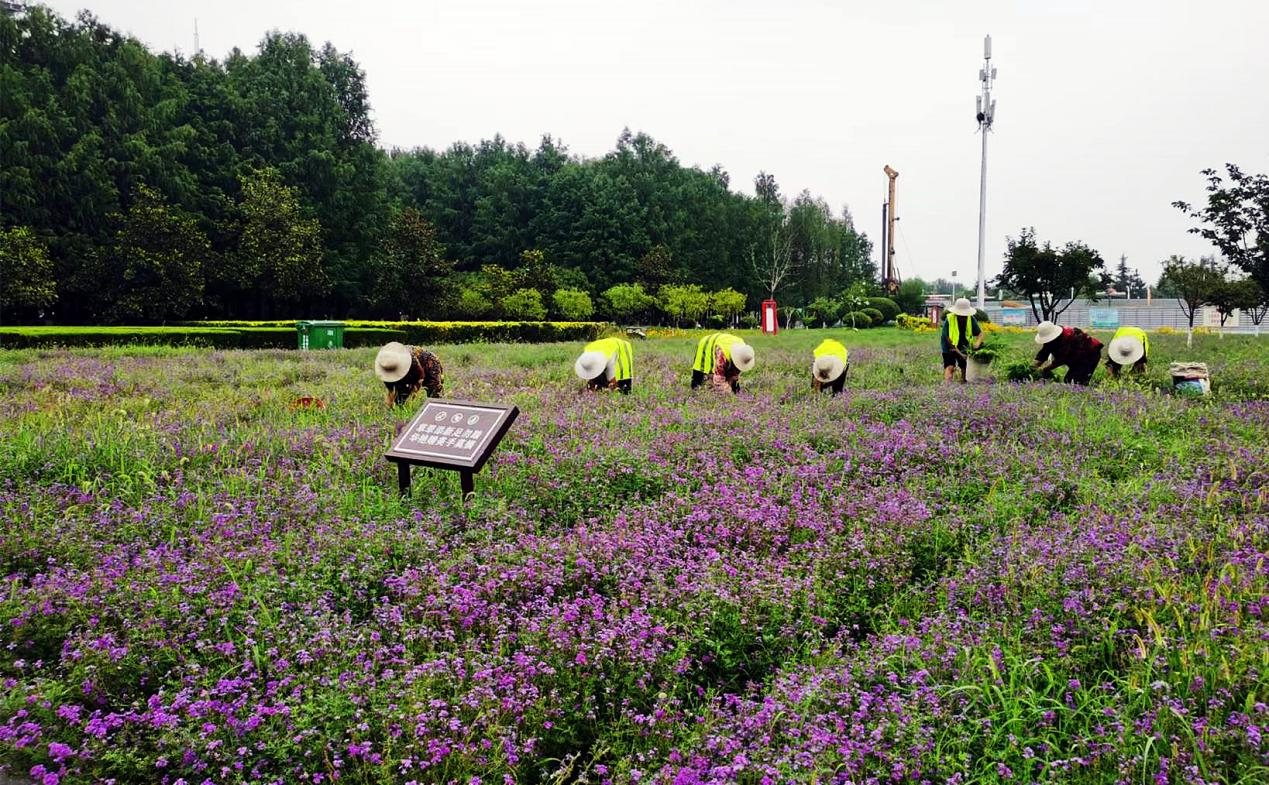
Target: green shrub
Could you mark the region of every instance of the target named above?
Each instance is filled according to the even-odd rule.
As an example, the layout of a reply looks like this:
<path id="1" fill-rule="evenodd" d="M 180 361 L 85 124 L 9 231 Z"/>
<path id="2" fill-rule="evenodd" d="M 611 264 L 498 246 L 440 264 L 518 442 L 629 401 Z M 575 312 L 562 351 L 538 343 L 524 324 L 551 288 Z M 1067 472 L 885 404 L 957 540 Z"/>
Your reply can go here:
<path id="1" fill-rule="evenodd" d="M 739 321 L 740 327 L 744 329 L 756 329 L 759 325 L 759 318 L 752 314 L 745 314 L 739 317 Z"/>
<path id="2" fill-rule="evenodd" d="M 545 319 L 547 314 L 542 295 L 538 290 L 529 288 L 521 288 L 504 298 L 500 304 L 502 310 L 509 319 L 532 321 L 540 321 Z"/>
<path id="3" fill-rule="evenodd" d="M 241 330 L 180 327 L 16 327 L 0 329 L 0 346 L 7 348 L 78 347 L 96 347 L 122 345 L 187 345 L 221 349 L 240 348 L 243 334 Z M 291 345 L 295 346 L 295 330 L 291 327 Z"/>
<path id="4" fill-rule="evenodd" d="M 847 312 L 842 317 L 843 325 L 860 329 L 868 328 L 873 326 L 873 321 L 871 316 L 864 312 L 860 311 Z"/>
<path id="5" fill-rule="evenodd" d="M 704 318 L 704 327 L 711 329 L 724 329 L 727 325 L 727 320 L 723 317 L 719 315 L 710 315 Z"/>
<path id="6" fill-rule="evenodd" d="M 594 307 L 590 296 L 586 291 L 570 288 L 562 288 L 555 291 L 552 296 L 553 304 L 558 315 L 565 320 L 578 321 L 590 319 L 594 312 Z"/>
<path id="7" fill-rule="evenodd" d="M 886 297 L 870 297 L 864 302 L 868 308 L 875 308 L 883 314 L 885 322 L 894 321 L 902 311 L 895 301 Z"/>
<path id="8" fill-rule="evenodd" d="M 975 318 L 981 323 L 991 323 L 991 320 L 989 316 L 984 310 L 980 309 L 976 309 L 975 314 Z"/>
<path id="9" fill-rule="evenodd" d="M 865 307 L 862 311 L 862 313 L 866 314 L 871 318 L 873 326 L 879 326 L 885 323 L 887 320 L 884 314 L 878 309 L 870 307 Z"/>

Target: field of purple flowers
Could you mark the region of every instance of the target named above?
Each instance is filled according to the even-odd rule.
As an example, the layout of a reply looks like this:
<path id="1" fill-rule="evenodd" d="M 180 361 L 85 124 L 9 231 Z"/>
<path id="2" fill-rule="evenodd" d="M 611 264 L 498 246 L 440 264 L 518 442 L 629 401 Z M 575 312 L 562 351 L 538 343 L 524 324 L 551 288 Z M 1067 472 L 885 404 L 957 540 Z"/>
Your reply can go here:
<path id="1" fill-rule="evenodd" d="M 687 391 L 690 338 L 639 343 L 634 396 L 582 395 L 569 367 L 578 346 L 442 348 L 451 397 L 516 403 L 523 412 L 462 509 L 454 475 L 418 470 L 412 500 L 397 498 L 394 467 L 381 456 L 404 412 L 385 412 L 370 352 L 215 352 L 170 349 L 0 353 L 0 771 L 45 785 L 76 783 L 454 783 L 458 785 L 774 783 L 1264 783 L 1269 775 L 1269 469 L 1269 343 L 1199 336 L 1195 353 L 1214 365 L 1215 397 L 1181 400 L 1146 382 L 1077 388 L 1043 385 L 944 386 L 929 339 L 880 331 L 853 338 L 851 381 L 838 399 L 809 393 L 809 335 L 758 340 L 758 365 L 737 397 Z M 297 396 L 320 396 L 326 409 L 292 409 Z M 1184 338 L 1157 339 L 1161 366 Z"/>

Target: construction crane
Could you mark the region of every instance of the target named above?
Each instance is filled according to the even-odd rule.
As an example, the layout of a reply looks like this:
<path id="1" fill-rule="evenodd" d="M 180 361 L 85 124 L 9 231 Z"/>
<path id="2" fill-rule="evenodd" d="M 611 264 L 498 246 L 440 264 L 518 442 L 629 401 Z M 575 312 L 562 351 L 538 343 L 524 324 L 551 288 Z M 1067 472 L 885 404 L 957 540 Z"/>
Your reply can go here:
<path id="1" fill-rule="evenodd" d="M 881 282 L 884 292 L 892 295 L 898 292 L 900 281 L 900 277 L 895 262 L 894 237 L 894 226 L 897 219 L 895 210 L 896 192 L 896 180 L 899 173 L 887 164 L 883 170 L 889 179 L 888 201 L 883 206 L 883 237 Z"/>

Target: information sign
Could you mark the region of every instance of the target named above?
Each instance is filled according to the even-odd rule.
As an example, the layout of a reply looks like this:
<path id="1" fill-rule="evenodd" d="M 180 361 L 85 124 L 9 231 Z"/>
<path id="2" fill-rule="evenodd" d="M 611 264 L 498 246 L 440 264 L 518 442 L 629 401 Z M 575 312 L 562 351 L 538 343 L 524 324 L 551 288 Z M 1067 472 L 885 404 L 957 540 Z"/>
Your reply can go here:
<path id="1" fill-rule="evenodd" d="M 1115 328 L 1119 326 L 1119 310 L 1116 308 L 1089 308 L 1089 318 L 1090 326 L 1094 328 Z"/>
<path id="2" fill-rule="evenodd" d="M 481 469 L 518 415 L 518 410 L 515 406 L 434 399 L 429 399 L 398 436 L 385 456 L 390 461 L 397 462 L 401 494 L 409 494 L 412 465 L 419 465 L 459 471 L 464 498 L 475 490 L 473 475 Z"/>
<path id="3" fill-rule="evenodd" d="M 1027 322 L 1027 318 L 1028 310 L 1024 308 L 1002 308 L 1000 320 L 1002 325 L 1024 326 Z"/>

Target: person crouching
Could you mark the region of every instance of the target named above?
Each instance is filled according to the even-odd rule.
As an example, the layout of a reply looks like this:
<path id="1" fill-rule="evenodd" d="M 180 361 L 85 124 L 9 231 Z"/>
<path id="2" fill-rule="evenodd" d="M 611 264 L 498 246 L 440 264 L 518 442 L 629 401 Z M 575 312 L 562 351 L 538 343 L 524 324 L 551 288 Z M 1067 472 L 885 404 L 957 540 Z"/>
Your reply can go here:
<path id="1" fill-rule="evenodd" d="M 1143 329 L 1135 327 L 1125 326 L 1118 329 L 1107 347 L 1107 357 L 1106 364 L 1107 370 L 1112 378 L 1117 377 L 1122 369 L 1127 368 L 1134 374 L 1142 374 L 1146 368 L 1149 349 L 1149 338 Z"/>
<path id="2" fill-rule="evenodd" d="M 1035 341 L 1042 346 L 1035 359 L 1035 365 L 1040 371 L 1041 378 L 1052 379 L 1054 369 L 1067 366 L 1065 382 L 1087 386 L 1100 361 L 1102 345 L 1098 339 L 1078 328 L 1064 327 L 1046 320 L 1037 326 Z"/>
<path id="3" fill-rule="evenodd" d="M 591 342 L 585 346 L 583 352 L 577 359 L 574 366 L 575 373 L 587 383 L 587 388 L 591 390 L 601 390 L 616 389 L 623 394 L 629 394 L 632 388 L 633 368 L 633 351 L 631 343 L 623 339 L 613 338 L 606 338 Z"/>
<path id="4" fill-rule="evenodd" d="M 848 351 L 842 343 L 832 339 L 825 339 L 813 351 L 812 378 L 812 389 L 816 391 L 829 390 L 831 395 L 836 395 L 843 391 L 849 365 L 848 360 Z"/>
<path id="5" fill-rule="evenodd" d="M 387 389 L 387 406 L 402 405 L 414 394 L 423 388 L 429 397 L 441 397 L 443 388 L 443 368 L 439 359 L 435 354 L 418 347 L 408 347 L 398 342 L 390 342 L 382 347 L 376 357 L 374 366 L 375 374 L 384 384 Z"/>
<path id="6" fill-rule="evenodd" d="M 755 364 L 755 354 L 753 349 L 740 338 L 726 333 L 714 333 L 701 338 L 698 344 L 693 365 L 691 386 L 693 390 L 708 382 L 713 389 L 730 388 L 735 394 L 740 391 L 739 378 L 741 373 L 752 369 Z"/>

